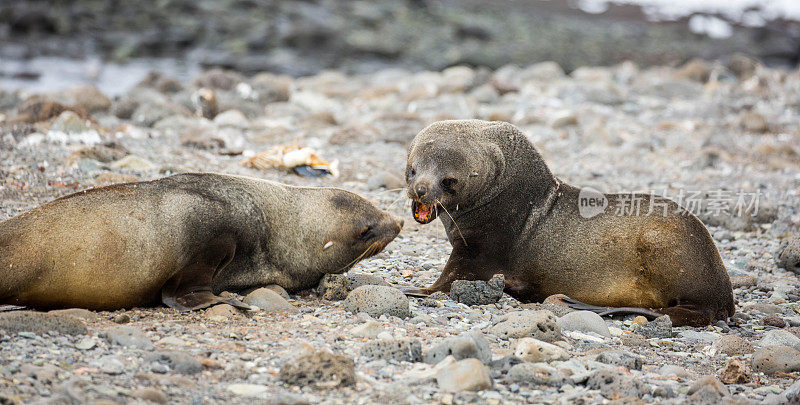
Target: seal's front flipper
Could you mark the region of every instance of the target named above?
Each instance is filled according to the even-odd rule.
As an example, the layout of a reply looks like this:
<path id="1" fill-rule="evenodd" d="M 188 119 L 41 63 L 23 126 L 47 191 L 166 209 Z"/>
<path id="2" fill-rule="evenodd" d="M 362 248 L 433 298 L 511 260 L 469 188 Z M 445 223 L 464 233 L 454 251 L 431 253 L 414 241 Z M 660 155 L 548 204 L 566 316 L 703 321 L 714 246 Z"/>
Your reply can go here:
<path id="1" fill-rule="evenodd" d="M 567 304 L 570 308 L 578 310 L 584 310 L 594 312 L 602 316 L 619 315 L 632 314 L 646 316 L 650 321 L 666 314 L 660 313 L 646 308 L 628 307 L 605 307 L 592 305 L 581 302 L 568 297 L 559 297 L 563 302 Z"/>
<path id="2" fill-rule="evenodd" d="M 234 255 L 236 245 L 232 237 L 220 237 L 195 256 L 188 265 L 179 270 L 166 282 L 161 291 L 161 299 L 164 304 L 181 312 L 202 309 L 218 304 L 225 303 L 241 309 L 249 310 L 251 307 L 234 298 L 225 298 L 212 294 L 211 283 L 214 275 L 231 261 Z"/>

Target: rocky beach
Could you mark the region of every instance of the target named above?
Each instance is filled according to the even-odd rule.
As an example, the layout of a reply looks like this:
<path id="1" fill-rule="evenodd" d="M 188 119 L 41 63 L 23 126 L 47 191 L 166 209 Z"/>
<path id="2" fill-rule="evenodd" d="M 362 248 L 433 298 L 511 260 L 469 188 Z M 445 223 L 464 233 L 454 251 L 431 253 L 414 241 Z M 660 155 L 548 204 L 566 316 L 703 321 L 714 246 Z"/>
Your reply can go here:
<path id="1" fill-rule="evenodd" d="M 124 93 L 111 98 L 90 85 L 50 92 L 0 91 L 0 219 L 6 219 L 63 195 L 96 186 L 201 171 L 237 174 L 301 185 L 343 187 L 365 196 L 381 208 L 405 219 L 404 231 L 380 254 L 362 262 L 346 274 L 326 277 L 318 288 L 290 295 L 278 287 L 262 288 L 241 296 L 258 309 L 245 313 L 226 305 L 184 314 L 164 307 L 98 312 L 75 309 L 47 312 L 12 311 L 0 314 L 0 403 L 272 403 L 276 404 L 413 403 L 788 403 L 800 399 L 800 314 L 798 280 L 800 212 L 800 71 L 767 67 L 741 54 L 718 61 L 696 59 L 679 66 L 641 66 L 629 61 L 609 67 L 578 67 L 568 74 L 555 62 L 491 69 L 456 66 L 437 71 L 410 71 L 398 67 L 362 75 L 327 71 L 299 78 L 264 72 L 250 75 L 219 69 L 206 70 L 188 81 L 153 73 Z M 609 319 L 554 303 L 521 303 L 497 290 L 503 282 L 463 283 L 450 295 L 438 294 L 425 299 L 405 297 L 397 288 L 432 284 L 451 250 L 440 222 L 420 226 L 412 218 L 403 178 L 407 145 L 424 126 L 438 120 L 467 118 L 509 121 L 522 129 L 543 155 L 554 174 L 571 184 L 609 192 L 652 192 L 677 200 L 703 219 L 718 247 L 733 284 L 738 311 L 730 321 L 701 328 L 673 327 L 667 317 L 652 320 L 631 316 Z M 303 177 L 291 170 L 252 164 L 253 157 L 278 146 L 308 148 L 327 162 L 334 175 Z"/>

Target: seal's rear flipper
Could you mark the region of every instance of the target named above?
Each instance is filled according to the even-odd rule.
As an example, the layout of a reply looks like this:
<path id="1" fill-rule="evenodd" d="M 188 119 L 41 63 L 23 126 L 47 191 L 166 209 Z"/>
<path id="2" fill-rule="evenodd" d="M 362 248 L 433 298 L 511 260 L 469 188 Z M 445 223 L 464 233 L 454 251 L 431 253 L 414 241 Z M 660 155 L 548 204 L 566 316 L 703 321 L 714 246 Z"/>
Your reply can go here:
<path id="1" fill-rule="evenodd" d="M 664 314 L 668 315 L 674 326 L 690 326 L 699 327 L 706 326 L 713 323 L 714 320 L 718 320 L 727 321 L 727 316 L 723 319 L 715 319 L 715 315 L 713 311 L 708 308 L 704 308 L 690 305 L 679 305 L 675 306 L 658 309 Z"/>
<path id="2" fill-rule="evenodd" d="M 419 298 L 423 298 L 427 297 L 433 293 L 434 291 L 428 290 L 430 289 L 410 288 L 404 288 L 400 290 L 407 296 Z"/>
<path id="3" fill-rule="evenodd" d="M 8 304 L 9 305 L 0 305 L 0 312 L 5 312 L 24 309 L 27 308 L 24 306 Z"/>
<path id="4" fill-rule="evenodd" d="M 179 296 L 169 294 L 165 288 L 162 292 L 162 302 L 166 305 L 179 311 L 184 312 L 206 308 L 218 304 L 228 304 L 240 309 L 251 311 L 252 307 L 234 298 L 225 298 L 214 295 L 211 291 L 199 291 L 187 293 Z"/>
<path id="5" fill-rule="evenodd" d="M 584 310 L 597 313 L 601 316 L 632 314 L 645 316 L 650 320 L 666 315 L 664 313 L 660 313 L 646 308 L 628 307 L 605 307 L 592 305 L 581 302 L 568 297 L 562 297 L 560 298 L 563 302 L 567 303 L 570 308 L 578 310 Z"/>

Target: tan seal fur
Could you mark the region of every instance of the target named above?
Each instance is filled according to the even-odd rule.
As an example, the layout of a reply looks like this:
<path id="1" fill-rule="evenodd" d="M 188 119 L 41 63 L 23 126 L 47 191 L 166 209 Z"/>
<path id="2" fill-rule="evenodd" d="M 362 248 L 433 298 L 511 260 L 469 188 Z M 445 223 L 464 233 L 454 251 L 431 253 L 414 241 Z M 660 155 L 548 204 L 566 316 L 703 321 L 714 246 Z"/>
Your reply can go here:
<path id="1" fill-rule="evenodd" d="M 216 294 L 275 283 L 290 291 L 314 287 L 324 274 L 345 272 L 362 258 L 378 253 L 399 233 L 402 223 L 356 194 L 341 189 L 293 187 L 269 181 L 236 176 L 206 173 L 177 175 L 151 181 L 120 184 L 74 193 L 0 223 L 0 302 L 39 308 L 77 307 L 107 310 L 164 303 L 179 310 L 199 309 L 222 301 L 242 306 L 238 301 L 221 298 Z"/>
<path id="2" fill-rule="evenodd" d="M 579 190 L 558 180 L 523 133 L 509 123 L 466 120 L 437 122 L 422 130 L 410 145 L 407 168 L 407 192 L 413 203 L 412 211 L 419 223 L 429 222 L 439 216 L 454 249 L 441 275 L 433 286 L 418 292 L 448 291 L 451 282 L 458 279 L 489 280 L 495 272 L 505 274 L 507 292 L 520 300 L 540 302 L 550 295 L 563 294 L 590 306 L 642 308 L 669 315 L 676 325 L 702 325 L 734 315 L 734 304 L 730 281 L 714 242 L 700 220 L 674 202 L 666 200 L 667 215 L 616 215 L 618 195 L 603 195 L 611 203 L 603 212 L 590 218 L 579 215 Z M 650 195 L 637 195 L 645 213 L 650 203 Z"/>

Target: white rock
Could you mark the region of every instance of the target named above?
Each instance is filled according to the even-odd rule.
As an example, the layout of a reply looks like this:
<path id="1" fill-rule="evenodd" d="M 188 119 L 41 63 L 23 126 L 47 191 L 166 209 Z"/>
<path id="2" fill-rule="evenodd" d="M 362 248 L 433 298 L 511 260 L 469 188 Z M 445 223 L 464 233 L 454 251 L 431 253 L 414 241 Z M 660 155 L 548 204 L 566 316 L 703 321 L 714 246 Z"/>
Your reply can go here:
<path id="1" fill-rule="evenodd" d="M 603 338 L 599 336 L 595 336 L 581 332 L 575 331 L 566 331 L 562 334 L 572 339 L 585 341 L 599 343 L 605 342 Z"/>
<path id="2" fill-rule="evenodd" d="M 558 319 L 556 322 L 563 330 L 567 331 L 592 332 L 605 337 L 610 337 L 612 336 L 606 323 L 600 315 L 590 311 L 575 311 L 567 314 Z"/>
<path id="3" fill-rule="evenodd" d="M 241 396 L 258 396 L 268 391 L 269 387 L 264 385 L 252 384 L 231 384 L 226 388 L 231 392 L 236 395 Z"/>
<path id="4" fill-rule="evenodd" d="M 369 338 L 375 337 L 384 332 L 384 328 L 381 323 L 373 320 L 370 320 L 362 324 L 358 325 L 351 329 L 351 334 L 356 337 Z"/>
<path id="5" fill-rule="evenodd" d="M 765 332 L 764 337 L 757 344 L 762 347 L 771 346 L 786 346 L 791 347 L 797 350 L 800 350 L 800 339 L 789 331 L 782 329 L 776 329 Z"/>
<path id="6" fill-rule="evenodd" d="M 512 344 L 512 350 L 514 350 L 514 355 L 527 362 L 548 362 L 560 360 L 565 360 L 569 359 L 570 355 L 566 350 L 558 346 L 532 338 L 526 337 L 518 340 Z"/>
<path id="7" fill-rule="evenodd" d="M 466 391 L 477 391 L 492 388 L 492 379 L 489 373 L 489 369 L 480 362 L 482 361 L 472 358 L 468 358 L 447 366 L 442 369 L 437 373 L 436 378 L 440 388 L 445 391 L 457 392 Z"/>
<path id="8" fill-rule="evenodd" d="M 84 337 L 77 343 L 76 343 L 75 347 L 81 350 L 88 350 L 93 348 L 97 345 L 97 341 L 96 338 L 92 337 Z"/>
<path id="9" fill-rule="evenodd" d="M 249 121 L 244 114 L 240 111 L 235 109 L 230 109 L 232 110 L 227 110 L 215 116 L 213 120 L 216 125 L 221 126 L 226 126 L 238 128 L 247 128 L 249 125 Z"/>
<path id="10" fill-rule="evenodd" d="M 551 116 L 550 122 L 550 126 L 555 129 L 561 128 L 563 127 L 577 125 L 578 123 L 578 119 L 576 115 L 570 111 L 559 111 Z"/>

